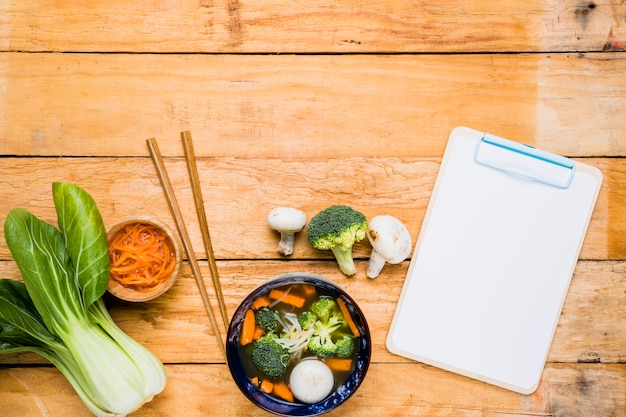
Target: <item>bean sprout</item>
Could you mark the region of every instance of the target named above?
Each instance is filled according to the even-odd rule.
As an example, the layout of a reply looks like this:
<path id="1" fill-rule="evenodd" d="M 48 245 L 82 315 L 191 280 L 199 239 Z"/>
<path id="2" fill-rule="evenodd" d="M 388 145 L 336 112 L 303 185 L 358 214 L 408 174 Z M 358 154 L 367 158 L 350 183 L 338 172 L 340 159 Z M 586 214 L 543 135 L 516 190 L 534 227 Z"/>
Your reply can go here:
<path id="1" fill-rule="evenodd" d="M 300 356 L 302 351 L 306 348 L 313 333 L 313 327 L 306 330 L 302 329 L 295 313 L 284 313 L 283 317 L 279 317 L 279 322 L 284 331 L 284 336 L 277 339 L 275 341 L 288 350 L 292 357 L 296 357 Z"/>

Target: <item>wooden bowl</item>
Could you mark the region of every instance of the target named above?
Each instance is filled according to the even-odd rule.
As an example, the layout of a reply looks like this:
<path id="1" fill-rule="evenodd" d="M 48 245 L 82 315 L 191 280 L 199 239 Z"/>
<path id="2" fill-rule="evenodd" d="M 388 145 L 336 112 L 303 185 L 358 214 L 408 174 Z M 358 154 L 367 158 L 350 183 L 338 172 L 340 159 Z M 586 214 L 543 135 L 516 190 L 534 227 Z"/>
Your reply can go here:
<path id="1" fill-rule="evenodd" d="M 109 255 L 112 261 L 111 266 L 111 275 L 107 291 L 119 299 L 131 302 L 144 302 L 154 299 L 169 290 L 173 285 L 177 279 L 182 261 L 182 249 L 180 241 L 177 235 L 169 227 L 154 218 L 140 217 L 127 218 L 114 225 L 108 230 L 107 235 L 109 242 Z M 169 249 L 170 256 L 170 263 L 172 258 L 175 263 L 171 272 L 162 280 L 155 284 L 145 285 L 124 285 L 116 280 L 115 276 L 113 258 L 121 253 L 116 249 L 112 248 L 110 244 L 117 234 L 135 224 L 141 224 L 145 226 L 144 232 L 144 236 L 152 234 L 155 236 L 159 235 L 165 239 L 161 241 L 161 249 Z M 137 268 L 132 272 L 135 274 L 143 273 L 146 268 Z M 136 244 L 135 248 L 140 245 Z M 130 267 L 133 265 L 126 264 Z M 153 266 L 157 266 L 156 262 Z"/>

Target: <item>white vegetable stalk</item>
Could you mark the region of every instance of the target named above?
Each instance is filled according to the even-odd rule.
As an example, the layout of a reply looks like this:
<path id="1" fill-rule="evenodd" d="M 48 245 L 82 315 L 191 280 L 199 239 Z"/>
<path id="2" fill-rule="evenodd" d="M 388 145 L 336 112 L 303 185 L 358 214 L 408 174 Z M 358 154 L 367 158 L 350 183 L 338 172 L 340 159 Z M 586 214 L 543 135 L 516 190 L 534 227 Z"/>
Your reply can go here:
<path id="1" fill-rule="evenodd" d="M 160 361 L 150 352 L 120 330 L 110 318 L 101 299 L 90 307 L 89 314 L 98 325 L 81 320 L 64 323 L 63 329 L 58 329 L 58 335 L 64 342 L 73 365 L 61 369 L 74 387 L 81 387 L 77 391 L 91 412 L 98 417 L 127 416 L 164 389 L 166 380 L 165 370 Z"/>
<path id="2" fill-rule="evenodd" d="M 165 368 L 158 358 L 142 345 L 122 331 L 114 322 L 106 309 L 102 300 L 97 300 L 90 308 L 89 312 L 96 321 L 113 340 L 118 353 L 125 352 L 129 360 L 132 364 L 131 368 L 134 375 L 140 377 L 139 385 L 134 387 L 137 391 L 137 401 L 133 404 L 128 404 L 120 415 L 129 414 L 139 408 L 144 404 L 152 400 L 153 397 L 163 391 L 167 381 L 167 377 Z M 119 390 L 119 394 L 124 394 L 123 390 Z"/>
<path id="3" fill-rule="evenodd" d="M 52 362 L 68 380 L 88 409 L 97 417 L 123 417 L 133 412 L 164 389 L 167 377 L 164 365 L 148 350 L 122 331 L 114 322 L 108 312 L 101 297 L 106 290 L 109 272 L 106 232 L 95 203 L 85 191 L 73 185 L 54 183 L 53 189 L 60 230 L 40 220 L 24 209 L 14 209 L 8 214 L 4 227 L 5 240 L 23 276 L 23 282 L 9 279 L 0 279 L 0 353 L 30 351 L 40 354 Z"/>
<path id="4" fill-rule="evenodd" d="M 75 323 L 68 335 L 59 335 L 66 340 L 66 346 L 74 358 L 82 375 L 83 388 L 89 393 L 90 400 L 103 414 L 124 415 L 128 414 L 136 408 L 137 404 L 143 403 L 145 396 L 145 383 L 140 373 L 137 372 L 136 366 L 120 347 L 100 329 L 92 326 Z"/>
<path id="5" fill-rule="evenodd" d="M 79 321 L 64 323 L 63 327 L 69 329 L 61 331 L 59 335 L 66 340 L 65 344 L 55 345 L 53 353 L 40 352 L 56 366 L 68 380 L 90 412 L 99 417 L 124 417 L 141 407 L 164 389 L 166 382 L 166 372 L 160 361 L 149 351 L 127 335 L 112 321 L 100 299 L 90 309 L 91 318 L 102 327 Z"/>

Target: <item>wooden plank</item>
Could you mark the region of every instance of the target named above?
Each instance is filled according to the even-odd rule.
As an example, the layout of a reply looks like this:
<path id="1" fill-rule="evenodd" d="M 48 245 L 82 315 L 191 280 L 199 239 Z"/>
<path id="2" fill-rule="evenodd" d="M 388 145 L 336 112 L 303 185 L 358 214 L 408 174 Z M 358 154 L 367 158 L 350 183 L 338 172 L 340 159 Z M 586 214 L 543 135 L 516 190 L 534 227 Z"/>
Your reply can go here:
<path id="1" fill-rule="evenodd" d="M 47 54 L 2 53 L 0 62 L 0 155 L 83 156 L 148 156 L 145 139 L 156 136 L 164 155 L 183 155 L 179 131 L 191 130 L 198 156 L 262 157 L 286 159 L 344 157 L 441 157 L 450 130 L 461 124 L 568 156 L 624 156 L 626 152 L 626 101 L 626 52 L 609 54 L 465 55 L 255 55 Z"/>
<path id="2" fill-rule="evenodd" d="M 149 52 L 263 52 L 276 53 L 309 52 L 343 53 L 351 52 L 475 52 L 600 51 L 604 49 L 623 49 L 626 38 L 626 7 L 623 2 L 604 0 L 581 2 L 577 0 L 545 0 L 540 2 L 498 1 L 403 1 L 384 2 L 365 0 L 354 2 L 308 1 L 285 5 L 276 1 L 234 1 L 226 0 L 193 2 L 107 1 L 90 1 L 89 7 L 70 1 L 13 1 L 3 3 L 0 30 L 0 50 L 10 51 Z"/>
<path id="3" fill-rule="evenodd" d="M 369 218 L 379 214 L 392 214 L 405 223 L 413 239 L 417 238 L 439 167 L 439 161 L 434 159 L 390 158 L 337 158 L 324 160 L 238 159 L 230 158 L 199 158 L 198 163 L 206 210 L 216 257 L 220 259 L 264 259 L 277 257 L 276 248 L 279 236 L 267 227 L 267 215 L 273 208 L 286 205 L 300 208 L 310 218 L 328 205 L 346 203 L 361 211 Z M 175 227 L 150 158 L 4 158 L 0 167 L 0 223 L 13 207 L 25 207 L 49 223 L 57 222 L 51 195 L 51 181 L 75 182 L 87 190 L 97 201 L 107 227 L 126 217 L 140 214 L 155 217 Z M 623 204 L 626 179 L 626 160 L 619 158 L 587 158 L 582 161 L 600 168 L 604 175 L 604 181 L 581 253 L 581 259 L 626 259 L 626 242 L 623 238 L 626 228 L 626 211 Z M 202 243 L 185 164 L 181 158 L 166 158 L 166 164 L 198 257 L 203 258 Z M 333 253 L 316 250 L 307 242 L 306 233 L 298 233 L 293 258 L 330 259 Z M 367 241 L 356 243 L 353 249 L 356 257 L 364 258 L 369 256 L 370 247 Z M 4 239 L 0 237 L 0 259 L 8 259 L 9 255 Z"/>
<path id="4" fill-rule="evenodd" d="M 605 416 L 624 417 L 626 378 L 624 365 L 552 365 L 546 368 L 538 390 L 534 395 L 524 396 L 417 363 L 412 365 L 402 364 L 372 364 L 362 386 L 347 402 L 328 415 L 377 417 L 381 415 L 392 417 L 408 416 L 477 417 L 583 416 Z M 226 365 L 167 365 L 168 382 L 164 391 L 132 415 L 138 417 L 185 415 L 190 417 L 223 416 L 227 415 L 266 416 L 266 412 L 256 407 L 241 394 L 232 380 Z M 0 386 L 4 387 L 0 401 L 0 408 L 11 415 L 31 416 L 42 415 L 50 416 L 87 415 L 86 409 L 59 372 L 51 368 L 0 368 Z M 382 384 L 394 380 L 393 384 Z"/>
<path id="5" fill-rule="evenodd" d="M 74 1 L 3 1 L 0 10 L 0 224 L 12 207 L 26 207 L 47 221 L 56 222 L 49 184 L 55 180 L 79 183 L 95 197 L 108 225 L 128 215 L 149 214 L 174 225 L 145 145 L 146 138 L 158 137 L 199 257 L 204 258 L 179 137 L 180 130 L 192 130 L 211 230 L 229 313 L 257 285 L 270 276 L 298 270 L 315 272 L 335 280 L 358 300 L 367 317 L 373 336 L 373 362 L 362 389 L 332 416 L 427 416 L 458 417 L 603 416 L 626 417 L 626 313 L 622 305 L 626 288 L 625 193 L 626 175 L 626 3 L 620 1 L 543 0 L 533 3 L 514 1 L 412 1 L 293 2 L 228 0 L 189 2 L 130 0 L 80 2 Z M 406 223 L 414 240 L 418 234 L 449 131 L 462 124 L 572 157 L 600 168 L 605 180 L 561 316 L 538 391 L 527 397 L 388 353 L 384 343 L 409 262 L 387 267 L 376 281 L 364 276 L 369 243 L 354 245 L 359 273 L 350 279 L 340 273 L 330 253 L 315 251 L 299 233 L 293 259 L 280 259 L 275 251 L 278 238 L 264 223 L 268 211 L 279 205 L 295 205 L 311 216 L 326 205 L 347 202 L 370 216 L 391 213 Z M 165 361 L 170 379 L 165 392 L 134 414 L 140 417 L 170 416 L 267 415 L 244 398 L 231 381 L 187 263 L 174 289 L 150 303 L 128 304 L 106 297 L 114 321 Z M 0 407 L 2 414 L 20 416 L 85 416 L 89 413 L 60 373 L 35 354 L 0 355 Z M 20 278 L 0 233 L 0 277 Z M 208 268 L 204 259 L 200 265 L 213 300 Z"/>
<path id="6" fill-rule="evenodd" d="M 623 363 L 626 356 L 626 311 L 620 307 L 626 288 L 626 263 L 622 261 L 580 261 L 577 266 L 549 354 L 548 361 L 556 363 Z M 122 303 L 107 296 L 107 303 L 114 319 L 123 330 L 146 346 L 166 363 L 211 363 L 223 361 L 188 265 L 185 265 L 177 283 L 169 292 L 152 302 L 134 304 Z M 393 266 L 387 265 L 378 279 L 372 280 L 365 276 L 366 261 L 360 259 L 357 263 L 358 273 L 354 278 L 348 278 L 341 274 L 334 262 L 304 261 L 219 261 L 218 266 L 228 312 L 232 314 L 247 294 L 266 279 L 288 272 L 304 271 L 323 275 L 337 282 L 358 302 L 366 317 L 372 335 L 374 362 L 410 362 L 387 351 L 385 341 L 409 262 Z M 0 364 L 46 363 L 34 355 L 0 355 Z M 0 277 L 20 279 L 14 263 L 0 261 Z M 215 314 L 219 317 L 207 264 L 203 262 L 201 267 Z"/>

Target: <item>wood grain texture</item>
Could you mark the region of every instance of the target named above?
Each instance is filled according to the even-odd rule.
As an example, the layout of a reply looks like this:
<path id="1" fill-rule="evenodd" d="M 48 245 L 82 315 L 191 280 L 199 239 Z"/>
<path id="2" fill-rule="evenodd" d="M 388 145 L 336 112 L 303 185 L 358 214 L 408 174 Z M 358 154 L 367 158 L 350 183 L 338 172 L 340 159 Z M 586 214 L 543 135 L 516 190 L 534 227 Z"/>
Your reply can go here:
<path id="1" fill-rule="evenodd" d="M 452 417 L 567 416 L 577 417 L 592 416 L 606 416 L 623 417 L 626 413 L 619 407 L 625 401 L 626 376 L 619 365 L 603 365 L 585 368 L 576 366 L 555 364 L 546 367 L 538 391 L 531 396 L 525 396 L 484 384 L 478 384 L 469 379 L 434 368 L 414 363 L 410 364 L 373 364 L 362 386 L 341 408 L 326 414 L 330 416 L 377 417 L 381 415 L 396 417 L 410 416 L 421 417 L 431 416 Z M 165 391 L 132 415 L 138 417 L 167 417 L 182 414 L 189 417 L 226 416 L 269 416 L 270 414 L 257 408 L 240 393 L 229 375 L 226 365 L 168 365 L 168 382 Z M 89 415 L 59 372 L 52 368 L 17 368 L 8 370 L 0 368 L 0 383 L 6 394 L 0 397 L 0 408 L 17 416 L 85 416 Z M 394 381 L 392 389 L 383 381 Z"/>
<path id="2" fill-rule="evenodd" d="M 583 367 L 598 363 L 621 364 L 626 354 L 626 312 L 621 306 L 626 289 L 626 264 L 622 261 L 607 262 L 581 261 L 577 265 L 548 358 L 548 362 L 578 364 Z M 398 265 L 386 265 L 379 279 L 371 280 L 365 276 L 366 260 L 357 260 L 357 274 L 352 278 L 343 277 L 333 261 L 220 261 L 218 265 L 227 309 L 232 315 L 246 295 L 265 280 L 283 273 L 302 271 L 323 275 L 336 281 L 359 303 L 365 315 L 372 334 L 373 363 L 404 363 L 410 361 L 387 351 L 385 341 L 408 266 L 408 261 Z M 217 345 L 207 316 L 204 310 L 189 266 L 185 265 L 175 286 L 163 296 L 151 302 L 130 304 L 107 297 L 107 304 L 115 320 L 123 330 L 151 349 L 166 363 L 207 363 L 224 362 Z M 0 356 L 0 363 L 46 363 L 33 355 Z M 19 274 L 12 262 L 0 262 L 0 276 L 19 279 Z M 201 265 L 210 300 L 215 300 L 207 264 L 203 261 Z M 214 313 L 219 320 L 219 312 L 214 301 Z"/>
<path id="3" fill-rule="evenodd" d="M 391 214 L 405 223 L 413 240 L 417 238 L 439 167 L 439 159 L 389 158 L 355 158 L 282 160 L 278 159 L 202 158 L 198 160 L 199 173 L 215 254 L 218 259 L 269 259 L 278 257 L 276 250 L 279 235 L 267 227 L 267 215 L 273 208 L 286 205 L 298 207 L 310 218 L 322 209 L 333 204 L 348 203 L 370 218 L 380 214 Z M 139 214 L 155 217 L 176 228 L 150 158 L 3 158 L 0 171 L 0 222 L 14 206 L 27 208 L 48 222 L 55 223 L 56 219 L 51 193 L 51 181 L 75 182 L 90 192 L 98 203 L 106 225 L 111 226 L 122 218 Z M 622 184 L 626 183 L 626 162 L 620 158 L 586 158 L 581 161 L 600 168 L 604 180 L 581 253 L 581 259 L 626 259 L 626 209 Z M 198 258 L 205 259 L 202 242 L 185 163 L 182 158 L 167 158 L 165 162 Z M 297 233 L 294 258 L 330 259 L 333 253 L 316 250 L 308 243 L 305 233 Z M 355 245 L 353 250 L 356 257 L 365 258 L 369 256 L 370 246 L 366 240 Z M 9 255 L 4 238 L 0 236 L 0 259 L 8 259 Z"/>
<path id="4" fill-rule="evenodd" d="M 391 1 L 362 0 L 347 2 L 310 1 L 304 2 L 209 0 L 186 2 L 134 0 L 130 1 L 91 1 L 88 7 L 76 2 L 55 0 L 39 1 L 3 1 L 0 50 L 20 51 L 184 52 L 328 53 L 367 52 L 516 52 L 624 50 L 626 38 L 626 7 L 623 2 L 604 0 L 587 1 L 569 0 L 546 0 L 535 2 L 508 0 L 497 2 L 458 0 L 445 2 L 432 0 L 416 2 L 407 0 Z"/>
<path id="5" fill-rule="evenodd" d="M 51 54 L 0 53 L 0 155 L 93 156 L 148 156 L 145 139 L 156 136 L 164 156 L 183 155 L 179 133 L 187 129 L 193 133 L 196 155 L 259 158 L 403 157 L 441 157 L 450 130 L 462 124 L 570 157 L 626 155 L 626 76 L 626 52 L 581 54 L 393 55 L 268 55 Z"/>
<path id="6" fill-rule="evenodd" d="M 75 182 L 94 196 L 108 226 L 129 215 L 149 215 L 174 224 L 144 141 L 153 136 L 159 141 L 210 295 L 214 298 L 179 135 L 188 129 L 193 135 L 208 220 L 228 311 L 232 314 L 245 295 L 265 279 L 285 272 L 304 271 L 325 275 L 341 284 L 361 305 L 373 333 L 373 358 L 369 373 L 357 395 L 328 416 L 553 417 L 626 417 L 626 159 L 626 4 L 625 0 L 449 1 L 377 0 L 281 2 L 271 0 L 126 1 L 10 0 L 0 2 L 0 224 L 13 207 L 23 207 L 55 225 L 51 181 Z M 368 216 L 391 214 L 402 220 L 416 240 L 450 131 L 461 124 L 573 158 L 600 168 L 604 180 L 537 392 L 524 396 L 394 355 L 385 348 L 385 340 L 410 261 L 386 267 L 376 281 L 364 276 L 370 245 L 363 241 L 353 247 L 359 272 L 351 279 L 340 273 L 332 254 L 312 249 L 303 232 L 297 235 L 294 257 L 282 260 L 275 251 L 279 236 L 265 225 L 267 213 L 278 205 L 297 206 L 310 216 L 330 204 L 348 203 Z M 126 331 L 165 361 L 170 380 L 164 392 L 132 415 L 139 417 L 270 416 L 247 401 L 231 381 L 187 262 L 175 286 L 165 296 L 144 304 L 129 304 L 105 296 L 113 318 Z M 87 417 L 89 413 L 61 374 L 35 354 L 0 355 L 0 414 L 23 417 Z M 0 277 L 21 279 L 4 240 L 0 235 Z"/>

